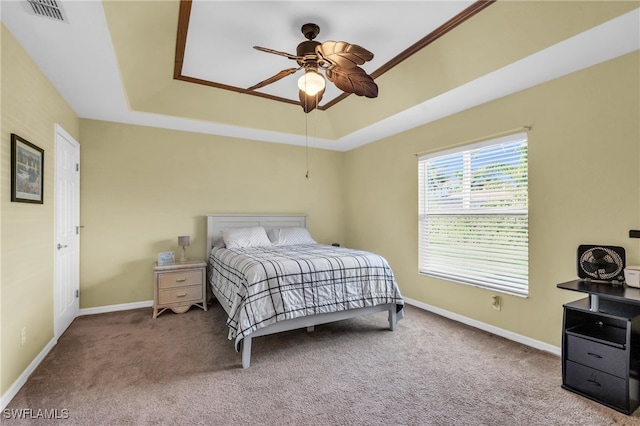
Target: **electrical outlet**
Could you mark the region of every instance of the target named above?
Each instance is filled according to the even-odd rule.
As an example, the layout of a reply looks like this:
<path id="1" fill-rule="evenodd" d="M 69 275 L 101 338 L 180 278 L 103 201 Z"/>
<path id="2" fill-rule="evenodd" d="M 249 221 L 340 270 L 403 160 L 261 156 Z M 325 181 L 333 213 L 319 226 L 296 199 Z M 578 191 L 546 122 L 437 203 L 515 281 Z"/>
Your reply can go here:
<path id="1" fill-rule="evenodd" d="M 24 345 L 26 341 L 26 327 L 21 328 L 20 339 L 21 346 L 25 346 Z"/>
<path id="2" fill-rule="evenodd" d="M 493 309 L 500 311 L 501 311 L 501 300 L 500 296 L 492 296 L 492 303 Z"/>

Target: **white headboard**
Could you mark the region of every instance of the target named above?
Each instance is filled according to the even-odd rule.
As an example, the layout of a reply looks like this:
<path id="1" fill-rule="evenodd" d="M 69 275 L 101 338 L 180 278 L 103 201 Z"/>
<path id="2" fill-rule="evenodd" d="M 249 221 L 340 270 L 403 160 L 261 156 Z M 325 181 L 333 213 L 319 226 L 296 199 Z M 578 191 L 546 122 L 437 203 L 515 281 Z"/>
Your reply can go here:
<path id="1" fill-rule="evenodd" d="M 209 214 L 207 217 L 207 242 L 206 251 L 204 259 L 208 261 L 211 248 L 215 240 L 222 237 L 221 230 L 227 228 L 237 228 L 261 226 L 268 230 L 274 228 L 297 227 L 308 228 L 308 216 L 303 214 L 271 215 L 233 214 L 228 215 L 220 214 Z"/>

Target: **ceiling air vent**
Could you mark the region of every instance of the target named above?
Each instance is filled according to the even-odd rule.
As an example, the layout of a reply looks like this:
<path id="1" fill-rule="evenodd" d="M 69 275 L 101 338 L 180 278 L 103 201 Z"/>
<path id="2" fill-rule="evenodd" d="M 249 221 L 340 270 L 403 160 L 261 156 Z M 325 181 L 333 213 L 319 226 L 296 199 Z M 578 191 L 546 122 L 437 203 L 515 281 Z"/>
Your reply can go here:
<path id="1" fill-rule="evenodd" d="M 31 13 L 58 21 L 68 22 L 65 14 L 60 2 L 55 0 L 27 0 L 28 6 L 26 6 L 27 10 Z"/>

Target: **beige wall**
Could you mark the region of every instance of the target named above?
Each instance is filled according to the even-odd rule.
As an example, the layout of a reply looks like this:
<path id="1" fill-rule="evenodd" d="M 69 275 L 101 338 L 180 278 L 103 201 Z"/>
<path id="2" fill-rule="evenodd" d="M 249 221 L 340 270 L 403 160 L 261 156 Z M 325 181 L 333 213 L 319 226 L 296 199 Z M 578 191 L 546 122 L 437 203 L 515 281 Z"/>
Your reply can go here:
<path id="1" fill-rule="evenodd" d="M 638 229 L 640 213 L 640 162 L 640 108 L 639 96 L 640 54 L 637 52 L 486 104 L 347 153 L 345 162 L 347 242 L 355 246 L 379 252 L 389 259 L 405 296 L 436 307 L 554 345 L 560 346 L 562 304 L 581 295 L 557 289 L 555 284 L 576 278 L 576 248 L 583 243 L 619 245 L 626 248 L 628 263 L 640 263 L 640 242 L 628 237 L 628 229 Z M 417 160 L 414 153 L 441 148 L 523 126 L 533 126 L 529 136 L 530 186 L 530 296 L 526 298 L 504 295 L 502 311 L 492 310 L 491 299 L 495 292 L 419 275 L 417 256 Z"/>
<path id="2" fill-rule="evenodd" d="M 81 236 L 81 308 L 152 300 L 153 296 L 152 265 L 159 251 L 180 251 L 177 245 L 177 235 L 191 235 L 188 256 L 204 258 L 206 238 L 206 213 L 305 213 L 309 215 L 310 231 L 319 242 L 344 241 L 344 204 L 343 153 L 324 150 L 309 150 L 311 180 L 306 179 L 306 152 L 304 147 L 258 142 L 93 120 L 81 120 L 81 221 L 84 226 Z"/>
<path id="3" fill-rule="evenodd" d="M 53 320 L 54 202 L 54 126 L 57 122 L 76 139 L 79 133 L 79 121 L 77 116 L 9 32 L 2 25 L 1 56 L 2 65 L 1 84 L 1 129 L 0 140 L 1 162 L 0 194 L 1 238 L 0 248 L 2 255 L 0 262 L 1 326 L 1 366 L 0 391 L 3 395 L 19 376 L 54 336 Z M 11 133 L 15 133 L 45 150 L 44 177 L 44 205 L 10 202 L 10 171 Z M 24 346 L 20 346 L 20 332 L 24 326 L 27 330 L 27 339 Z"/>

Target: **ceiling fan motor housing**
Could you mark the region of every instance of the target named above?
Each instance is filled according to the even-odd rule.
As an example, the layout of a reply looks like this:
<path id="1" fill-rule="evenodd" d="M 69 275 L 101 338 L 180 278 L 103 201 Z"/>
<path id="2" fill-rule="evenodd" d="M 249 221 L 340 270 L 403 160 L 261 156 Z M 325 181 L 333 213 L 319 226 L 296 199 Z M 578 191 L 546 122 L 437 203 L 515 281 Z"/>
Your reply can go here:
<path id="1" fill-rule="evenodd" d="M 315 41 L 311 40 L 307 40 L 298 44 L 296 52 L 297 56 L 304 58 L 297 61 L 300 66 L 304 65 L 310 62 L 317 63 L 316 47 L 322 43 Z"/>
<path id="2" fill-rule="evenodd" d="M 297 61 L 299 65 L 303 66 L 306 65 L 311 65 L 317 67 L 317 63 L 316 46 L 320 45 L 321 43 L 314 40 L 320 32 L 319 26 L 313 23 L 308 23 L 301 26 L 301 31 L 307 40 L 298 44 L 296 52 L 297 56 L 304 58 Z"/>

